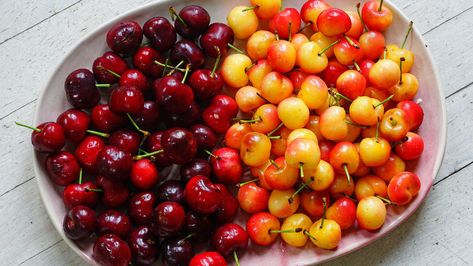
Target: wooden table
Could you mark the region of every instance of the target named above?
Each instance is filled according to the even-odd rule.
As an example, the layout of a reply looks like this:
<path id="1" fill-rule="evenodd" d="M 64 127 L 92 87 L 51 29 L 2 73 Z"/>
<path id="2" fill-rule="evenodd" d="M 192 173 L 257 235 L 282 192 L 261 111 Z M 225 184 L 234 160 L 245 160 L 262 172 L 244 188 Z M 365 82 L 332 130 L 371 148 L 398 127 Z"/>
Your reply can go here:
<path id="1" fill-rule="evenodd" d="M 29 136 L 25 131 L 14 126 L 14 121 L 31 121 L 40 89 L 53 68 L 76 41 L 101 24 L 130 9 L 146 3 L 152 0 L 117 1 L 81 0 L 50 0 L 46 1 L 2 0 L 0 4 L 0 93 L 0 202 L 0 265 L 80 265 L 84 263 L 63 241 L 52 226 L 41 200 L 32 168 L 32 158 Z M 444 160 L 432 190 L 425 202 L 411 218 L 388 236 L 361 250 L 334 261 L 333 265 L 343 264 L 352 265 L 389 264 L 401 265 L 412 264 L 421 265 L 440 264 L 465 265 L 473 263 L 471 243 L 473 239 L 473 208 L 471 203 L 473 199 L 473 146 L 472 142 L 473 124 L 473 74 L 471 70 L 473 59 L 473 0 L 446 0 L 442 1 L 420 0 L 393 0 L 415 23 L 416 28 L 422 32 L 432 52 L 439 68 L 447 106 L 448 126 L 448 142 Z"/>

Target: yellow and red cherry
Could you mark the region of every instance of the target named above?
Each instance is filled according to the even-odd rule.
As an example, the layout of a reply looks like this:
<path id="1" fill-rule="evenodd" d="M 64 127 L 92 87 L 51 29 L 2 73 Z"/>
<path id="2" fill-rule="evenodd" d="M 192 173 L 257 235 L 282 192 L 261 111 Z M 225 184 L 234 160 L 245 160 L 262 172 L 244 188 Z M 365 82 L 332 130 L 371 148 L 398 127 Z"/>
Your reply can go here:
<path id="1" fill-rule="evenodd" d="M 296 51 L 305 43 L 309 42 L 309 38 L 304 34 L 302 33 L 297 33 L 293 35 L 292 35 L 291 39 L 291 43 L 293 44 L 296 50 Z M 296 63 L 297 65 L 297 62 Z"/>
<path id="2" fill-rule="evenodd" d="M 318 109 L 322 107 L 326 101 L 328 97 L 328 88 L 326 84 L 320 77 L 313 75 L 308 75 L 302 83 L 299 91 L 297 97 L 301 99 L 309 109 Z"/>
<path id="3" fill-rule="evenodd" d="M 270 194 L 267 190 L 257 185 L 255 182 L 252 182 L 239 187 L 237 194 L 237 199 L 239 203 L 241 209 L 248 213 L 252 214 L 254 213 L 261 212 L 267 209 L 267 205 Z"/>
<path id="4" fill-rule="evenodd" d="M 338 36 L 329 37 L 320 32 L 316 32 L 310 37 L 310 41 L 315 43 L 320 47 L 325 50 L 324 53 L 327 57 L 328 58 L 329 58 L 333 57 L 334 53 L 334 49 L 332 44 L 336 43 L 339 39 Z"/>
<path id="5" fill-rule="evenodd" d="M 294 68 L 296 61 L 296 50 L 294 46 L 291 42 L 284 40 L 279 40 L 272 43 L 269 48 L 268 51 L 267 59 L 269 63 L 273 70 L 281 73 L 285 73 L 290 71 Z"/>
<path id="6" fill-rule="evenodd" d="M 225 134 L 224 141 L 225 141 L 225 145 L 231 148 L 238 150 L 240 150 L 241 145 L 241 141 L 244 135 L 253 131 L 248 123 L 235 123 L 229 128 Z"/>
<path id="7" fill-rule="evenodd" d="M 315 134 L 316 137 L 318 142 L 325 140 L 325 138 L 320 131 L 320 117 L 316 115 L 311 115 L 309 118 L 309 120 L 305 127 L 307 129 L 311 131 Z"/>
<path id="8" fill-rule="evenodd" d="M 245 6 L 235 6 L 230 12 L 227 17 L 227 23 L 232 29 L 236 38 L 239 39 L 246 39 L 250 37 L 258 28 L 259 22 L 258 18 L 254 10 L 249 7 Z"/>
<path id="9" fill-rule="evenodd" d="M 359 68 L 359 72 L 364 76 L 367 82 L 367 87 L 371 85 L 369 78 L 369 73 L 372 67 L 375 63 L 374 61 L 367 59 L 365 59 L 358 63 Z M 387 97 L 387 94 L 386 97 L 381 98 L 383 99 Z"/>
<path id="10" fill-rule="evenodd" d="M 302 7 L 301 8 L 301 17 L 304 22 L 308 24 L 310 24 L 311 29 L 315 32 L 317 32 L 317 20 L 320 13 L 325 10 L 330 8 L 331 7 L 326 1 L 322 0 L 313 0 L 309 1 L 306 1 Z"/>
<path id="11" fill-rule="evenodd" d="M 362 10 L 362 18 L 366 26 L 371 30 L 381 31 L 385 31 L 392 23 L 393 15 L 390 9 L 383 5 L 383 0 L 380 1 L 376 0 L 369 0 L 363 5 Z"/>
<path id="12" fill-rule="evenodd" d="M 236 88 L 240 88 L 248 84 L 249 79 L 246 72 L 248 68 L 252 65 L 252 61 L 247 55 L 241 54 L 232 54 L 227 56 L 224 61 L 221 68 L 221 74 L 226 84 L 231 87 Z"/>
<path id="13" fill-rule="evenodd" d="M 387 197 L 387 186 L 385 180 L 377 176 L 373 175 L 368 175 L 357 179 L 355 185 L 355 195 L 358 200 L 368 197 L 372 196 L 376 196 Z"/>
<path id="14" fill-rule="evenodd" d="M 345 121 L 348 125 L 348 129 L 347 136 L 341 140 L 339 141 L 344 141 L 353 142 L 359 138 L 362 128 L 363 127 L 353 122 L 349 115 L 347 115 Z"/>
<path id="15" fill-rule="evenodd" d="M 341 230 L 346 230 L 352 227 L 356 219 L 356 206 L 352 199 L 346 197 L 342 197 L 336 201 L 327 209 L 326 214 L 326 218 L 334 221 L 340 226 Z"/>
<path id="16" fill-rule="evenodd" d="M 294 140 L 298 138 L 309 139 L 315 141 L 317 144 L 318 140 L 317 137 L 315 134 L 315 133 L 308 129 L 304 128 L 300 128 L 292 131 L 290 133 L 287 137 L 287 144 L 289 144 Z"/>
<path id="17" fill-rule="evenodd" d="M 270 195 L 268 202 L 268 209 L 271 214 L 278 218 L 284 218 L 288 217 L 296 212 L 299 206 L 300 202 L 300 196 L 297 194 L 294 195 L 295 191 L 294 189 L 284 190 L 285 191 L 277 190 L 273 190 Z"/>
<path id="18" fill-rule="evenodd" d="M 378 100 L 371 98 L 367 96 L 362 96 L 355 99 L 350 105 L 349 111 L 351 119 L 356 123 L 361 125 L 368 126 L 376 125 L 379 120 L 381 120 L 384 114 L 384 107 Z"/>
<path id="19" fill-rule="evenodd" d="M 385 48 L 385 39 L 383 34 L 377 31 L 367 31 L 362 34 L 359 38 L 359 44 L 361 49 L 363 49 L 364 53 L 364 57 L 367 59 L 374 60 L 378 59 L 383 53 Z"/>
<path id="20" fill-rule="evenodd" d="M 316 168 L 304 169 L 302 180 L 307 184 L 307 186 L 315 191 L 323 191 L 329 188 L 333 182 L 335 178 L 335 173 L 333 167 L 327 162 L 321 159 Z"/>
<path id="21" fill-rule="evenodd" d="M 388 90 L 399 83 L 401 74 L 398 64 L 391 60 L 387 59 L 381 59 L 375 63 L 371 68 L 369 72 L 369 80 L 371 84 L 381 89 Z"/>
<path id="22" fill-rule="evenodd" d="M 261 59 L 263 60 L 258 60 L 255 65 L 248 70 L 247 73 L 249 80 L 254 87 L 258 89 L 261 89 L 261 85 L 264 77 L 273 70 L 269 63 L 267 59 Z"/>
<path id="23" fill-rule="evenodd" d="M 421 187 L 421 183 L 419 177 L 415 174 L 411 172 L 402 172 L 395 175 L 390 181 L 387 189 L 389 198 L 392 202 L 398 205 L 405 205 L 412 201 L 412 200 L 418 193 Z"/>
<path id="24" fill-rule="evenodd" d="M 262 246 L 266 246 L 270 245 L 276 241 L 279 235 L 280 225 L 278 218 L 271 214 L 266 212 L 261 212 L 253 214 L 247 221 L 246 224 L 246 229 L 248 233 L 249 237 L 254 244 Z M 277 231 L 274 233 L 272 232 Z"/>
<path id="25" fill-rule="evenodd" d="M 400 64 L 402 58 L 404 58 L 404 62 L 400 70 L 404 73 L 410 72 L 411 69 L 414 63 L 414 55 L 412 51 L 405 48 L 404 48 L 408 39 L 410 33 L 412 32 L 413 28 L 413 22 L 411 21 L 410 23 L 403 42 L 399 48 L 397 45 L 393 44 L 386 46 L 387 54 L 386 53 L 386 58 L 392 60 L 398 64 Z"/>
<path id="26" fill-rule="evenodd" d="M 384 138 L 389 141 L 400 141 L 405 137 L 409 130 L 408 125 L 406 120 L 406 116 L 405 112 L 401 109 L 397 108 L 392 108 L 385 112 L 380 123 L 379 128 L 380 135 Z"/>
<path id="27" fill-rule="evenodd" d="M 401 101 L 395 106 L 398 108 L 404 111 L 406 115 L 405 117 L 407 121 L 409 126 L 409 130 L 412 131 L 417 130 L 422 123 L 423 122 L 424 114 L 423 110 L 421 106 L 415 102 L 410 100 L 403 100 L 405 101 Z"/>
<path id="28" fill-rule="evenodd" d="M 357 205 L 356 214 L 357 221 L 360 228 L 367 230 L 372 231 L 376 230 L 382 227 L 385 221 L 387 213 L 386 206 L 382 200 L 375 196 L 370 196 L 360 200 Z"/>
<path id="29" fill-rule="evenodd" d="M 303 190 L 301 193 L 301 206 L 306 213 L 313 219 L 317 220 L 317 219 L 321 218 L 324 212 L 324 197 L 325 199 L 325 204 L 330 206 L 330 194 L 326 191 Z"/>
<path id="30" fill-rule="evenodd" d="M 244 86 L 237 91 L 235 95 L 235 99 L 238 106 L 241 111 L 244 112 L 248 113 L 263 105 L 266 102 L 258 95 L 261 95 L 261 91 L 256 88 L 252 86 Z"/>
<path id="31" fill-rule="evenodd" d="M 357 62 L 362 60 L 364 56 L 364 52 L 363 48 L 361 48 L 358 42 L 359 41 L 349 39 L 349 37 L 345 36 L 345 38 L 341 39 L 341 41 L 334 46 L 334 54 L 338 62 L 345 65 L 351 65 L 355 62 Z"/>
<path id="32" fill-rule="evenodd" d="M 417 79 L 413 74 L 409 73 L 402 73 L 398 84 L 389 89 L 389 93 L 394 95 L 393 100 L 398 101 L 408 100 L 412 100 L 415 96 L 417 93 L 419 85 L 419 83 Z"/>
<path id="33" fill-rule="evenodd" d="M 401 172 L 405 171 L 406 167 L 405 162 L 397 155 L 393 152 L 392 152 L 389 157 L 388 161 L 384 164 L 380 166 L 376 167 L 373 168 L 373 172 L 378 176 L 384 179 L 386 181 L 384 182 L 389 182 L 392 178 L 394 176 Z"/>
<path id="34" fill-rule="evenodd" d="M 365 165 L 361 159 L 360 160 L 359 165 L 357 170 L 352 175 L 356 177 L 360 177 L 365 176 L 369 174 L 371 170 L 371 168 Z M 358 153 L 360 153 L 360 143 L 354 143 L 354 144 L 357 149 Z"/>
<path id="35" fill-rule="evenodd" d="M 312 41 L 310 41 L 301 45 L 297 51 L 296 62 L 297 65 L 300 66 L 301 70 L 307 73 L 312 74 L 320 73 L 327 67 L 328 61 L 327 55 L 325 53 L 326 50 L 321 47 L 316 43 Z"/>
<path id="36" fill-rule="evenodd" d="M 269 137 L 261 133 L 257 132 L 250 132 L 243 136 L 241 143 L 240 156 L 243 162 L 247 165 L 252 167 L 256 167 L 262 165 L 268 161 L 270 157 L 271 147 L 271 143 Z"/>
<path id="37" fill-rule="evenodd" d="M 281 123 L 281 127 L 275 131 L 274 132 L 273 134 L 269 133 L 268 135 L 280 136 L 279 138 L 275 138 L 271 139 L 271 144 L 272 142 L 271 149 L 271 153 L 276 156 L 284 156 L 286 150 L 287 144 L 287 138 L 291 131 L 291 130 L 286 127 Z"/>
<path id="38" fill-rule="evenodd" d="M 264 104 L 256 109 L 256 110 L 251 121 L 250 126 L 252 130 L 261 133 L 265 134 L 270 132 L 275 129 L 279 126 L 281 122 L 279 119 L 276 106 L 272 104 Z M 245 120 L 241 120 L 240 123 L 241 123 Z"/>
<path id="39" fill-rule="evenodd" d="M 355 39 L 359 39 L 360 35 L 362 35 L 363 31 L 363 24 L 359 15 L 356 12 L 350 11 L 345 12 L 347 13 L 350 18 L 351 22 L 351 27 L 349 31 L 345 33 L 348 37 Z"/>
<path id="40" fill-rule="evenodd" d="M 249 38 L 246 44 L 246 48 L 248 55 L 252 60 L 256 60 L 265 59 L 267 56 L 269 48 L 274 41 L 276 41 L 276 37 L 274 33 L 266 30 L 259 30 L 252 34 Z"/>
<path id="41" fill-rule="evenodd" d="M 295 97 L 289 97 L 280 102 L 278 106 L 278 114 L 279 118 L 284 124 L 288 128 L 292 130 L 304 127 L 307 123 L 309 119 L 310 113 L 309 109 L 306 105 L 303 100 Z"/>
<path id="42" fill-rule="evenodd" d="M 266 74 L 263 79 L 261 83 L 261 96 L 268 101 L 273 104 L 279 104 L 283 100 L 287 98 L 292 95 L 293 89 L 293 84 L 289 78 L 277 72 L 271 72 Z"/>
<path id="43" fill-rule="evenodd" d="M 375 138 L 364 138 L 360 143 L 360 153 L 359 151 L 361 161 L 368 167 L 373 167 L 380 166 L 386 163 L 389 159 L 391 148 L 391 146 L 388 141 L 383 138 L 379 138 L 373 137 Z"/>
<path id="44" fill-rule="evenodd" d="M 364 95 L 366 87 L 366 80 L 364 76 L 359 72 L 355 70 L 347 70 L 341 74 L 338 78 L 336 82 L 336 87 L 338 92 L 351 99 L 351 100 L 355 100 L 356 98 Z"/>
<path id="45" fill-rule="evenodd" d="M 308 231 L 312 225 L 312 221 L 310 217 L 302 213 L 296 213 L 286 218 L 281 226 L 281 239 L 289 245 L 295 247 L 303 247 L 307 242 L 308 236 L 304 234 L 304 231 Z"/>
<path id="46" fill-rule="evenodd" d="M 301 18 L 299 13 L 297 9 L 293 8 L 284 8 L 269 21 L 269 27 L 272 32 L 277 32 L 280 38 L 285 39 L 291 39 L 292 35 L 297 33 L 300 29 L 301 23 Z"/>
<path id="47" fill-rule="evenodd" d="M 412 132 L 408 132 L 401 142 L 395 146 L 395 151 L 398 156 L 405 161 L 418 159 L 421 156 L 424 149 L 424 142 L 421 136 L 417 134 Z"/>
<path id="48" fill-rule="evenodd" d="M 320 130 L 322 134 L 326 139 L 335 141 L 340 140 L 346 137 L 348 133 L 348 126 L 346 122 L 345 123 L 346 114 L 345 110 L 341 107 L 337 106 L 331 106 L 321 114 L 320 119 Z"/>
<path id="49" fill-rule="evenodd" d="M 320 13 L 317 19 L 317 29 L 325 35 L 329 37 L 333 36 L 337 36 L 345 33 L 349 31 L 352 25 L 350 17 L 346 12 L 340 9 L 331 7 L 325 10 Z"/>
<path id="50" fill-rule="evenodd" d="M 282 5 L 282 1 L 280 0 L 250 0 L 250 2 L 253 6 L 256 14 L 259 18 L 264 19 L 270 19 L 274 17 L 280 10 Z"/>
<path id="51" fill-rule="evenodd" d="M 302 168 L 300 167 L 309 168 L 316 168 L 320 160 L 320 151 L 316 141 L 309 139 L 298 138 L 289 143 L 286 150 L 285 155 L 286 161 L 288 165 L 294 168 Z"/>
<path id="52" fill-rule="evenodd" d="M 289 73 L 288 76 L 291 81 L 293 85 L 294 91 L 295 92 L 297 93 L 300 90 L 302 83 L 309 74 L 305 72 L 300 69 L 295 69 Z"/>
<path id="53" fill-rule="evenodd" d="M 268 186 L 275 190 L 286 190 L 290 189 L 295 185 L 298 180 L 299 176 L 299 171 L 297 168 L 289 167 L 284 157 L 280 157 L 272 161 L 271 159 L 271 165 L 265 170 L 264 174 L 265 180 Z"/>
<path id="54" fill-rule="evenodd" d="M 344 173 L 343 175 L 337 174 L 334 180 L 329 188 L 329 192 L 332 197 L 336 199 L 340 198 L 344 196 L 351 196 L 354 192 L 354 183 L 356 182 L 348 182 L 347 176 Z"/>
<path id="55" fill-rule="evenodd" d="M 321 75 L 321 76 L 327 85 L 327 86 L 331 87 L 335 87 L 338 77 L 343 73 L 348 70 L 348 67 L 340 63 L 336 60 L 329 60 L 327 66 Z M 365 75 L 365 79 L 367 78 Z"/>
<path id="56" fill-rule="evenodd" d="M 338 142 L 332 149 L 329 154 L 330 162 L 336 172 L 340 174 L 345 174 L 347 179 L 348 184 L 352 182 L 350 175 L 358 169 L 360 157 L 356 148 L 354 144 L 350 142 Z"/>
<path id="57" fill-rule="evenodd" d="M 259 185 L 263 188 L 267 190 L 271 190 L 271 187 L 268 186 L 264 177 L 264 173 L 267 168 L 271 164 L 269 160 L 267 162 L 260 166 L 256 167 L 250 167 L 250 172 L 253 177 L 257 178 L 258 182 L 259 180 Z"/>
<path id="58" fill-rule="evenodd" d="M 341 239 L 341 229 L 337 222 L 333 220 L 327 219 L 322 218 L 315 222 L 310 228 L 308 233 L 311 240 L 316 246 L 320 248 L 329 250 L 334 249 L 338 246 Z"/>

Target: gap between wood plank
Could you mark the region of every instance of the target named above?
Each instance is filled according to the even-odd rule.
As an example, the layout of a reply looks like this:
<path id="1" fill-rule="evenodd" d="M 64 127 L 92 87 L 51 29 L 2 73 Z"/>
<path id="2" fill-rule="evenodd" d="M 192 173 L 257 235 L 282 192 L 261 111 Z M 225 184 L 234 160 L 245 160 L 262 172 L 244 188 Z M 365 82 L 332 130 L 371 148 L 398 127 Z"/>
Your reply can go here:
<path id="1" fill-rule="evenodd" d="M 37 256 L 51 248 L 63 241 L 62 237 L 61 239 L 54 243 L 49 246 L 43 250 L 37 253 L 30 257 L 18 264 L 19 265 L 21 265 Z"/>
<path id="2" fill-rule="evenodd" d="M 0 121 L 14 113 L 23 108 L 37 101 L 37 98 L 35 98 L 35 99 L 31 101 L 24 104 L 16 109 L 5 115 L 1 117 L 0 116 Z"/>
<path id="3" fill-rule="evenodd" d="M 36 177 L 34 176 L 24 181 L 19 184 L 16 185 L 12 188 L 6 191 L 0 195 L 0 198 L 5 195 L 19 187 L 34 179 Z"/>
<path id="4" fill-rule="evenodd" d="M 470 162 L 463 166 L 458 169 L 455 170 L 451 173 L 437 181 L 432 185 L 435 186 L 443 181 L 447 179 L 453 175 L 461 171 L 469 166 L 473 164 L 473 160 L 472 162 Z"/>

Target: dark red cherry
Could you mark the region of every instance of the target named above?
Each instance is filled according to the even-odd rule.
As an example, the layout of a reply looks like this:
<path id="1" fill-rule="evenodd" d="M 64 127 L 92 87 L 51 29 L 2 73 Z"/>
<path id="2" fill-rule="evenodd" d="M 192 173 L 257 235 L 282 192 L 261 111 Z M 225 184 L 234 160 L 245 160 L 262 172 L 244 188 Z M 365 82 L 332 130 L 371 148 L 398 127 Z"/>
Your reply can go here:
<path id="1" fill-rule="evenodd" d="M 127 202 L 129 194 L 128 187 L 123 184 L 119 182 L 113 181 L 103 176 L 97 176 L 96 181 L 99 186 L 102 190 L 102 200 L 103 204 L 109 207 L 115 208 L 120 206 Z"/>
<path id="2" fill-rule="evenodd" d="M 205 32 L 209 26 L 210 22 L 210 15 L 203 7 L 195 5 L 189 5 L 180 10 L 177 18 L 174 23 L 175 28 L 178 34 L 187 39 L 193 39 Z"/>
<path id="3" fill-rule="evenodd" d="M 214 132 L 221 134 L 225 133 L 230 127 L 232 122 L 232 118 L 236 116 L 238 112 L 238 107 L 235 100 L 229 96 L 223 95 L 218 95 L 213 97 L 211 101 L 209 106 L 204 110 L 202 117 L 206 125 L 210 127 Z"/>
<path id="4" fill-rule="evenodd" d="M 113 234 L 107 234 L 99 237 L 94 244 L 92 257 L 95 259 L 98 264 L 105 266 L 128 266 L 131 261 L 131 252 L 126 242 L 122 240 L 117 236 Z"/>
<path id="5" fill-rule="evenodd" d="M 100 192 L 95 191 L 100 188 L 93 182 L 88 181 L 81 184 L 72 184 L 66 187 L 63 192 L 63 201 L 66 208 L 71 209 L 76 206 L 83 205 L 87 206 L 91 208 L 95 208 L 100 198 Z"/>
<path id="6" fill-rule="evenodd" d="M 141 91 L 135 87 L 129 86 L 119 86 L 113 90 L 110 96 L 109 101 L 110 110 L 115 113 L 119 113 L 123 114 L 128 113 L 138 115 L 142 113 L 144 103 L 144 99 L 143 95 Z"/>
<path id="7" fill-rule="evenodd" d="M 141 91 L 143 92 L 148 90 L 149 88 L 148 80 L 145 74 L 142 72 L 136 69 L 129 69 L 122 74 L 119 81 L 119 85 L 122 86 L 131 86 L 135 87 Z"/>
<path id="8" fill-rule="evenodd" d="M 203 215 L 193 211 L 189 211 L 186 215 L 184 226 L 186 233 L 192 234 L 194 239 L 199 242 L 204 242 L 208 240 L 210 236 L 210 234 L 214 227 L 214 220 L 207 215 Z"/>
<path id="9" fill-rule="evenodd" d="M 228 51 L 228 44 L 233 44 L 234 40 L 234 35 L 233 31 L 230 27 L 225 24 L 221 23 L 212 23 L 208 28 L 206 32 L 201 36 L 200 40 L 200 44 L 206 55 L 212 57 L 216 58 L 219 54 L 218 49 L 221 55 L 226 55 Z M 215 48 L 217 46 L 218 50 Z"/>
<path id="10" fill-rule="evenodd" d="M 119 128 L 123 127 L 126 123 L 127 120 L 124 117 L 112 112 L 108 104 L 99 104 L 92 109 L 91 114 L 91 119 L 92 123 L 96 129 L 102 132 L 109 133 L 114 131 Z"/>
<path id="11" fill-rule="evenodd" d="M 134 54 L 133 59 L 133 63 L 136 68 L 152 78 L 156 78 L 161 77 L 164 68 L 160 65 L 155 63 L 155 60 L 163 64 L 165 60 L 159 52 L 152 48 L 148 46 L 143 46 Z"/>
<path id="12" fill-rule="evenodd" d="M 212 236 L 211 243 L 212 247 L 219 253 L 224 256 L 226 256 L 230 254 L 234 251 L 238 249 L 246 249 L 248 245 L 248 235 L 246 231 L 242 227 L 237 224 L 230 223 L 221 226 L 214 232 Z"/>
<path id="13" fill-rule="evenodd" d="M 74 152 L 75 156 L 79 163 L 86 172 L 93 173 L 97 172 L 96 171 L 97 154 L 105 147 L 105 143 L 103 139 L 95 135 L 91 135 L 86 137 L 79 143 Z"/>
<path id="14" fill-rule="evenodd" d="M 210 252 L 205 252 L 195 255 L 191 260 L 188 266 L 227 266 L 227 264 L 224 257 L 218 253 L 217 252 L 209 251 Z"/>
<path id="15" fill-rule="evenodd" d="M 212 169 L 208 161 L 200 158 L 194 158 L 188 163 L 182 166 L 180 170 L 181 181 L 186 184 L 188 180 L 189 180 L 194 176 L 198 175 L 202 175 L 207 177 L 211 177 L 210 176 L 212 172 Z"/>
<path id="16" fill-rule="evenodd" d="M 77 206 L 68 211 L 63 221 L 63 228 L 65 233 L 67 237 L 73 240 L 81 240 L 89 237 L 96 230 L 97 226 L 96 214 L 94 210 L 86 206 Z"/>
<path id="17" fill-rule="evenodd" d="M 130 178 L 133 185 L 138 188 L 143 190 L 150 189 L 158 183 L 159 179 L 158 170 L 154 163 L 150 160 L 145 158 L 134 162 L 133 164 Z"/>
<path id="18" fill-rule="evenodd" d="M 58 152 L 64 147 L 65 143 L 65 134 L 63 128 L 58 124 L 54 122 L 46 122 L 39 125 L 33 129 L 31 136 L 31 141 L 34 148 L 38 151 L 43 153 L 47 153 Z"/>
<path id="19" fill-rule="evenodd" d="M 109 140 L 109 145 L 112 145 L 120 148 L 131 154 L 137 154 L 141 141 L 142 136 L 137 131 L 128 129 L 121 129 L 116 131 L 115 131 L 110 135 Z"/>
<path id="20" fill-rule="evenodd" d="M 176 202 L 182 205 L 185 203 L 184 192 L 184 190 L 180 182 L 175 180 L 167 180 L 159 186 L 158 191 L 157 189 L 158 202 L 162 203 L 163 202 L 169 201 Z"/>
<path id="21" fill-rule="evenodd" d="M 153 215 L 157 199 L 154 193 L 145 191 L 146 192 L 140 192 L 132 196 L 129 202 L 128 213 L 130 217 L 134 224 L 141 225 L 149 225 L 153 220 Z"/>
<path id="22" fill-rule="evenodd" d="M 322 77 L 326 83 L 328 87 L 334 87 L 336 86 L 336 82 L 339 76 L 347 70 L 348 70 L 348 67 L 340 63 L 335 59 L 329 61 L 327 66 L 323 72 Z"/>
<path id="23" fill-rule="evenodd" d="M 57 185 L 64 186 L 71 184 L 78 179 L 80 171 L 80 166 L 74 155 L 69 152 L 65 151 L 61 151 L 56 153 L 50 154 L 47 158 L 45 163 L 48 175 L 52 182 Z"/>
<path id="24" fill-rule="evenodd" d="M 225 186 L 221 184 L 216 184 L 217 188 L 220 188 L 220 190 L 222 194 L 222 200 L 221 198 L 220 204 L 215 213 L 215 220 L 216 220 L 218 224 L 223 224 L 231 222 L 235 219 L 239 209 L 239 203 L 237 199 L 230 193 L 228 191 L 225 187 Z"/>
<path id="25" fill-rule="evenodd" d="M 367 87 L 371 85 L 370 81 L 369 80 L 369 73 L 371 69 L 375 63 L 374 61 L 367 59 L 364 60 L 359 63 L 360 71 L 360 73 L 364 76 L 366 81 Z"/>
<path id="26" fill-rule="evenodd" d="M 100 83 L 109 84 L 117 83 L 119 81 L 120 77 L 128 68 L 126 61 L 114 52 L 109 51 L 94 60 L 92 69 L 96 80 Z"/>
<path id="27" fill-rule="evenodd" d="M 134 21 L 126 21 L 115 24 L 108 32 L 106 38 L 106 42 L 110 49 L 117 53 L 122 54 L 130 54 L 136 50 L 141 44 L 143 37 L 143 32 L 140 25 Z"/>
<path id="28" fill-rule="evenodd" d="M 65 81 L 65 85 L 64 86 L 68 102 L 74 107 L 79 109 L 90 108 L 94 106 L 98 103 L 100 99 L 100 95 L 96 85 L 95 79 L 93 73 L 87 69 L 77 69 L 68 75 Z"/>
<path id="29" fill-rule="evenodd" d="M 163 17 L 154 17 L 145 22 L 143 26 L 144 35 L 149 39 L 151 45 L 157 50 L 161 52 L 165 52 L 171 48 L 175 43 L 177 38 L 176 31 L 173 25 L 169 21 L 169 20 Z"/>
<path id="30" fill-rule="evenodd" d="M 143 106 L 143 110 L 141 114 L 133 116 L 133 118 L 136 123 L 141 129 L 145 130 L 154 131 L 157 127 L 160 121 L 159 119 L 160 117 L 159 113 L 160 114 L 158 106 L 155 101 L 145 101 Z"/>
<path id="31" fill-rule="evenodd" d="M 165 122 L 168 127 L 187 127 L 193 124 L 199 120 L 201 116 L 201 112 L 199 106 L 194 100 L 185 112 L 177 114 L 169 113 L 164 113 L 164 118 Z"/>
<path id="32" fill-rule="evenodd" d="M 188 110 L 189 106 L 191 105 L 194 100 L 194 95 L 192 90 L 190 87 L 174 77 L 170 76 L 163 77 L 165 78 L 155 80 L 152 86 L 155 94 L 158 105 L 163 107 L 167 111 L 176 114 L 182 113 Z"/>
<path id="33" fill-rule="evenodd" d="M 163 149 L 161 143 L 162 137 L 164 133 L 164 131 L 157 131 L 153 133 L 147 138 L 146 143 L 147 151 L 150 152 L 158 151 Z M 172 162 L 165 152 L 162 152 L 155 155 L 154 156 L 156 165 L 160 166 L 161 167 L 165 167 L 169 166 L 173 163 Z"/>
<path id="34" fill-rule="evenodd" d="M 197 151 L 197 143 L 195 139 L 193 134 L 189 131 L 183 128 L 170 128 L 164 132 L 161 141 L 162 147 L 164 152 L 167 156 L 173 163 L 180 164 L 184 164 L 189 162 L 195 155 Z"/>
<path id="35" fill-rule="evenodd" d="M 116 210 L 106 210 L 99 215 L 97 219 L 98 223 L 98 235 L 102 235 L 112 233 L 110 234 L 114 234 L 123 239 L 127 238 L 131 230 L 131 222 L 129 218 L 126 214 Z"/>
<path id="36" fill-rule="evenodd" d="M 162 256 L 162 261 L 165 265 L 172 266 L 187 266 L 190 260 L 195 254 L 193 246 L 189 239 L 183 238 L 182 237 L 178 238 L 170 239 L 163 241 L 161 250 Z"/>
<path id="37" fill-rule="evenodd" d="M 176 202 L 167 201 L 160 204 L 156 207 L 155 211 L 156 223 L 158 230 L 158 234 L 163 237 L 165 237 L 176 234 L 180 231 L 184 224 L 185 218 L 185 210 L 181 205 Z"/>
<path id="38" fill-rule="evenodd" d="M 195 70 L 201 67 L 205 62 L 204 55 L 202 51 L 194 42 L 189 40 L 184 39 L 179 41 L 175 44 L 171 50 L 170 55 L 171 62 L 175 65 L 184 60 L 184 66 L 188 64 L 190 65 L 191 70 Z"/>
<path id="39" fill-rule="evenodd" d="M 190 132 L 192 132 L 197 142 L 197 147 L 200 151 L 205 149 L 210 150 L 214 148 L 217 143 L 217 137 L 213 131 L 212 130 L 212 129 L 202 124 L 195 124 L 189 128 Z"/>
<path id="40" fill-rule="evenodd" d="M 132 155 L 124 149 L 114 146 L 109 145 L 104 147 L 97 155 L 97 173 L 104 176 L 109 178 L 112 180 L 116 180 L 120 181 L 129 179 L 130 172 L 132 167 L 133 161 Z"/>
<path id="41" fill-rule="evenodd" d="M 220 192 L 211 181 L 208 177 L 198 175 L 190 179 L 186 185 L 184 192 L 184 195 L 189 206 L 195 211 L 204 214 L 208 214 L 216 211 L 219 206 L 222 197 Z"/>
<path id="42" fill-rule="evenodd" d="M 90 122 L 90 118 L 88 114 L 78 109 L 69 109 L 59 115 L 56 121 L 59 125 L 63 128 L 65 137 L 68 140 L 76 143 L 83 139 L 89 126 Z"/>
<path id="43" fill-rule="evenodd" d="M 224 81 L 220 73 L 216 71 L 212 75 L 212 70 L 206 69 L 200 69 L 195 71 L 194 71 L 190 77 L 189 81 L 189 85 L 193 90 L 194 93 L 197 98 L 203 101 L 208 100 L 218 94 L 222 91 L 224 85 Z"/>
<path id="44" fill-rule="evenodd" d="M 156 239 L 152 233 L 151 228 L 146 226 L 139 226 L 131 231 L 128 239 L 128 243 L 130 248 L 133 259 L 134 264 L 139 265 L 152 265 L 156 260 L 158 256 L 158 239 Z"/>

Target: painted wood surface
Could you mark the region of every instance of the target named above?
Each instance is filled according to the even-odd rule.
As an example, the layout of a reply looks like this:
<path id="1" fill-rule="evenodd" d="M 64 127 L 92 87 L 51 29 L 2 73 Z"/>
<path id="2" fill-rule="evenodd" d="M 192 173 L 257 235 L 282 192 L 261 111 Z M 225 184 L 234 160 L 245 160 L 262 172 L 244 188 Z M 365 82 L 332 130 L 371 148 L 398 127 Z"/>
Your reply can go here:
<path id="1" fill-rule="evenodd" d="M 39 91 L 53 67 L 70 48 L 72 44 L 101 24 L 130 9 L 152 1 L 148 0 L 116 1 L 111 5 L 107 1 L 91 0 L 60 0 L 51 1 L 29 0 L 1 0 L 0 7 L 2 14 L 0 18 L 0 90 L 2 94 L 0 98 L 0 211 L 0 226 L 1 265 L 84 265 L 83 261 L 67 247 L 53 227 L 41 202 L 32 167 L 29 137 L 21 130 L 13 126 L 13 121 L 31 121 Z M 471 139 L 473 131 L 473 77 L 470 66 L 473 61 L 473 0 L 418 1 L 393 0 L 415 23 L 416 27 L 424 36 L 433 54 L 439 70 L 447 104 L 448 139 L 445 157 L 433 189 L 420 209 L 406 222 L 386 237 L 365 248 L 342 258 L 332 261 L 328 265 L 374 265 L 378 264 L 401 265 L 411 264 L 430 265 L 437 263 L 453 265 L 467 265 L 473 263 L 473 254 L 471 250 L 473 211 L 470 203 L 473 198 L 473 184 L 471 180 L 473 173 L 473 143 Z"/>

